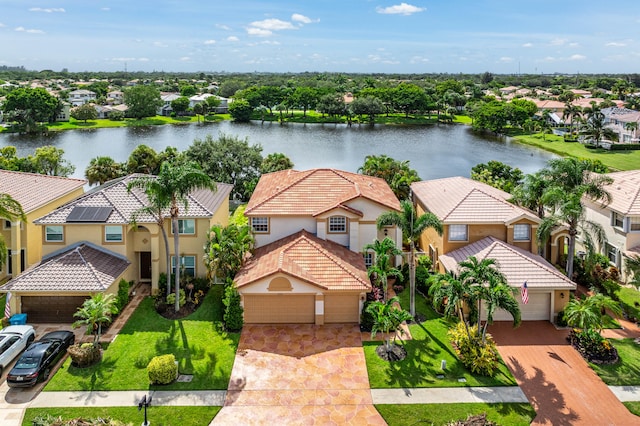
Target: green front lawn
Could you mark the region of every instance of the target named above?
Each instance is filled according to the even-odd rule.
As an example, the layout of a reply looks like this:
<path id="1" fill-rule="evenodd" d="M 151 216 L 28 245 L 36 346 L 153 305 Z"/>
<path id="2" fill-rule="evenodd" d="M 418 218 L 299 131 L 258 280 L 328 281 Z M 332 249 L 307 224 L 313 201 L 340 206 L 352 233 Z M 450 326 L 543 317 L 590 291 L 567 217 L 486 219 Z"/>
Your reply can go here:
<path id="1" fill-rule="evenodd" d="M 623 310 L 627 310 L 628 314 L 636 318 L 640 319 L 640 292 L 634 288 L 626 287 L 621 287 L 616 293 L 617 296 L 622 306 Z"/>
<path id="2" fill-rule="evenodd" d="M 631 413 L 637 416 L 640 416 L 640 402 L 633 401 L 635 402 L 623 402 L 623 403 L 628 409 Z"/>
<path id="3" fill-rule="evenodd" d="M 439 316 L 427 303 L 424 297 L 416 294 L 416 312 L 425 315 L 427 320 L 421 324 L 410 325 L 410 329 L 413 339 L 403 343 L 408 355 L 404 360 L 395 362 L 388 362 L 381 359 L 374 351 L 381 342 L 364 342 L 363 345 L 371 388 L 408 388 L 441 387 L 488 386 L 516 386 L 516 381 L 503 362 L 494 378 L 471 374 L 458 359 L 447 337 L 447 331 L 455 322 L 451 319 Z M 408 308 L 409 291 L 405 289 L 399 296 L 403 307 Z M 444 372 L 440 369 L 442 360 L 446 360 L 447 366 Z M 461 378 L 465 378 L 465 383 L 457 380 Z M 437 375 L 445 375 L 439 379 Z"/>
<path id="4" fill-rule="evenodd" d="M 493 404 L 475 403 L 458 403 L 454 404 L 422 404 L 410 405 L 400 404 L 375 406 L 389 426 L 399 426 L 420 424 L 425 425 L 446 425 L 453 421 L 466 419 L 470 415 L 487 414 L 487 418 L 499 425 L 508 425 L 512 426 L 523 425 L 529 425 L 536 415 L 535 411 L 528 403 L 497 403 Z"/>
<path id="5" fill-rule="evenodd" d="M 634 342 L 634 339 L 608 339 L 617 349 L 620 359 L 618 363 L 611 365 L 606 365 L 590 364 L 591 368 L 596 372 L 607 385 L 618 386 L 635 386 L 640 385 L 640 346 Z"/>
<path id="6" fill-rule="evenodd" d="M 136 390 L 140 389 L 169 390 L 188 390 L 223 389 L 227 388 L 240 334 L 219 331 L 215 323 L 222 320 L 222 286 L 214 286 L 209 292 L 203 303 L 195 313 L 181 320 L 168 320 L 155 313 L 152 298 L 146 298 L 139 306 L 115 340 L 105 350 L 101 362 L 89 368 L 77 368 L 71 366 L 71 360 L 67 359 L 59 370 L 46 386 L 44 391 L 103 390 Z M 146 366 L 153 356 L 173 353 L 179 362 L 179 373 L 194 375 L 192 382 L 174 383 L 164 386 L 150 386 L 147 374 Z"/>
<path id="7" fill-rule="evenodd" d="M 640 150 L 632 151 L 610 151 L 602 149 L 588 149 L 580 143 L 576 142 L 564 142 L 562 137 L 554 135 L 545 135 L 544 140 L 541 134 L 533 135 L 520 135 L 513 138 L 518 142 L 535 146 L 548 151 L 564 156 L 568 156 L 578 158 L 585 158 L 595 160 L 599 160 L 612 170 L 632 170 L 637 168 L 640 163 Z"/>
<path id="8" fill-rule="evenodd" d="M 66 421 L 81 417 L 86 418 L 109 417 L 130 425 L 137 425 L 142 423 L 145 415 L 135 406 L 129 407 L 103 407 L 61 408 L 27 408 L 22 424 L 24 426 L 32 426 L 34 418 L 49 414 L 56 417 L 61 417 Z M 208 425 L 221 409 L 221 407 L 200 406 L 196 407 L 172 406 L 152 406 L 148 408 L 148 422 L 155 426 L 195 426 Z"/>

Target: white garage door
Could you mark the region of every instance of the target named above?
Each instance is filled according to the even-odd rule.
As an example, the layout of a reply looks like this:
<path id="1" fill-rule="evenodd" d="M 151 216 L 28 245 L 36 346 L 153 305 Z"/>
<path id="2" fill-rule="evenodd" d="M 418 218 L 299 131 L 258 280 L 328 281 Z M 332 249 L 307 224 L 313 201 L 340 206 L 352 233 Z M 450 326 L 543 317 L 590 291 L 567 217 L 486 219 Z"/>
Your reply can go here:
<path id="1" fill-rule="evenodd" d="M 529 301 L 526 305 L 522 304 L 520 294 L 517 294 L 516 298 L 520 305 L 521 315 L 522 321 L 543 320 L 550 320 L 551 298 L 551 292 L 537 293 L 529 291 Z M 513 321 L 512 317 L 508 312 L 499 309 L 494 314 L 494 321 Z M 482 320 L 486 320 L 486 309 L 483 304 Z"/>

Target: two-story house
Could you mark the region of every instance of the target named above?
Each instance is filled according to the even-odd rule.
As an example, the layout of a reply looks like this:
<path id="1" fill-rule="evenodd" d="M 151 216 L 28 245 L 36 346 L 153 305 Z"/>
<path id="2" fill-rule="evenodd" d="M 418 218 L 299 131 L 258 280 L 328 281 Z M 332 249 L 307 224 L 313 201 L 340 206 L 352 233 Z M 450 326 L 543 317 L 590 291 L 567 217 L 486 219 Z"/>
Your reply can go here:
<path id="1" fill-rule="evenodd" d="M 116 292 L 119 279 L 151 283 L 152 293 L 157 293 L 160 274 L 167 270 L 166 253 L 161 230 L 156 214 L 141 214 L 137 216 L 135 227 L 132 223 L 133 214 L 148 205 L 146 194 L 136 188 L 129 192 L 126 185 L 137 175 L 130 175 L 101 185 L 34 221 L 38 225 L 42 248 L 42 261 L 4 286 L 3 291 L 11 291 L 18 312 L 28 313 L 29 322 L 71 322 L 73 314 L 84 299 L 96 292 Z M 226 226 L 228 222 L 230 185 L 218 183 L 216 191 L 198 190 L 188 195 L 188 209 L 181 208 L 179 221 L 180 251 L 177 258 L 173 250 L 169 211 L 163 213 L 163 227 L 170 240 L 169 249 L 171 266 L 174 270 L 177 264 L 187 275 L 203 277 L 208 273 L 201 260 L 210 227 L 215 224 Z"/>
<path id="2" fill-rule="evenodd" d="M 610 260 L 621 272 L 623 279 L 628 279 L 629 275 L 625 263 L 625 258 L 640 256 L 640 170 L 633 170 L 629 171 L 617 172 L 607 174 L 613 179 L 613 183 L 605 187 L 612 197 L 612 202 L 604 207 L 598 202 L 591 201 L 585 198 L 586 218 L 601 225 L 606 234 L 606 243 L 603 250 Z"/>
<path id="3" fill-rule="evenodd" d="M 536 233 L 541 221 L 534 213 L 509 202 L 510 194 L 483 183 L 462 177 L 454 177 L 413 183 L 411 186 L 417 213 L 432 212 L 443 222 L 444 231 L 442 237 L 430 228 L 421 236 L 420 246 L 431 258 L 437 271 L 457 274 L 458 263 L 474 255 L 477 259 L 494 258 L 513 289 L 521 288 L 526 280 L 530 299 L 526 305 L 521 302 L 519 291 L 516 299 L 520 301 L 523 320 L 553 320 L 569 299 L 569 290 L 575 290 L 576 285 L 561 273 L 550 263 L 538 254 L 539 250 L 536 239 Z M 554 233 L 546 251 L 555 264 L 563 252 L 566 232 L 563 228 Z M 498 312 L 493 318 L 497 320 L 510 320 L 507 312 Z"/>
<path id="4" fill-rule="evenodd" d="M 8 249 L 8 263 L 0 267 L 0 282 L 12 277 L 17 277 L 27 268 L 39 262 L 42 256 L 42 244 L 40 227 L 34 224 L 34 220 L 81 195 L 84 191 L 85 180 L 12 171 L 0 170 L 0 193 L 8 194 L 20 203 L 26 215 L 27 221 L 2 221 L 0 232 L 4 238 Z"/>
<path id="5" fill-rule="evenodd" d="M 358 322 L 366 293 L 372 289 L 367 274 L 367 265 L 373 261 L 371 253 L 365 253 L 364 247 L 377 239 L 392 238 L 400 248 L 402 240 L 401 231 L 394 227 L 378 230 L 376 220 L 382 213 L 401 210 L 399 202 L 385 181 L 381 179 L 333 169 L 314 169 L 305 171 L 288 170 L 262 175 L 245 210 L 255 237 L 257 250 L 237 275 L 235 280 L 241 295 L 246 323 L 307 323 Z"/>
<path id="6" fill-rule="evenodd" d="M 69 92 L 69 96 L 68 100 L 72 107 L 77 107 L 96 100 L 96 93 L 92 91 L 85 89 L 79 89 Z"/>

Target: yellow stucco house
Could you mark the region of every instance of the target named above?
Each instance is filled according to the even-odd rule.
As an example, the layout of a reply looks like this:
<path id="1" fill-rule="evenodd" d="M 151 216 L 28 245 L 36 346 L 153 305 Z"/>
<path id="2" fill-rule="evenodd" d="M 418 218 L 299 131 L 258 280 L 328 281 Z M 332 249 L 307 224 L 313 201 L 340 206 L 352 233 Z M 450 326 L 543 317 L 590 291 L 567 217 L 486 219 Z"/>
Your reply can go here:
<path id="1" fill-rule="evenodd" d="M 21 276 L 8 283 L 3 290 L 12 292 L 12 312 L 28 313 L 29 322 L 68 322 L 84 299 L 96 291 L 115 292 L 120 279 L 151 284 L 152 292 L 157 292 L 160 274 L 167 270 L 165 245 L 156 215 L 143 214 L 136 217 L 136 226 L 132 226 L 132 215 L 147 205 L 146 195 L 140 190 L 127 191 L 128 182 L 140 175 L 130 175 L 101 185 L 34 221 L 37 226 L 42 248 L 42 261 L 28 270 Z M 164 228 L 169 238 L 169 252 L 173 268 L 177 261 L 186 274 L 199 277 L 206 277 L 207 271 L 202 261 L 203 251 L 210 227 L 215 224 L 227 226 L 229 214 L 229 196 L 233 185 L 217 183 L 217 191 L 197 190 L 188 195 L 188 210 L 181 206 L 179 223 L 180 241 L 180 252 L 177 260 L 174 252 L 169 213 L 165 212 Z M 43 279 L 49 274 L 56 279 Z"/>

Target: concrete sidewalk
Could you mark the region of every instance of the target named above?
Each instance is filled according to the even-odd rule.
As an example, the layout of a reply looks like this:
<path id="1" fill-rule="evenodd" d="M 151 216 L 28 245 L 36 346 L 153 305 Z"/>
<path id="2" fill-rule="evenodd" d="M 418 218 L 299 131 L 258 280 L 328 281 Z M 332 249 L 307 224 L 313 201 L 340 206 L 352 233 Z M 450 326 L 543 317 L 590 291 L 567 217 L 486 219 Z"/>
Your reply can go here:
<path id="1" fill-rule="evenodd" d="M 153 399 L 153 405 L 160 406 L 223 406 L 227 391 L 221 390 L 199 391 L 140 391 L 101 391 L 79 392 L 41 392 L 32 402 L 28 404 L 28 408 L 60 407 L 101 407 L 124 406 L 136 406 L 144 395 L 151 395 Z"/>
<path id="2" fill-rule="evenodd" d="M 371 389 L 372 396 L 374 404 L 414 404 L 437 403 L 505 403 L 509 402 L 522 403 L 528 402 L 527 398 L 518 386 L 508 386 L 506 387 L 475 387 L 441 388 L 395 389 Z"/>

